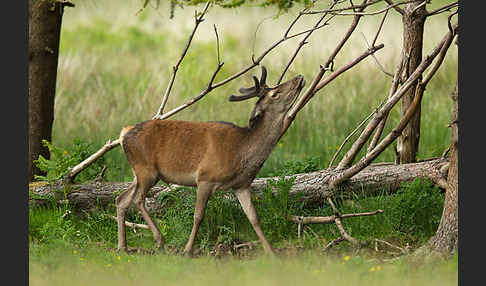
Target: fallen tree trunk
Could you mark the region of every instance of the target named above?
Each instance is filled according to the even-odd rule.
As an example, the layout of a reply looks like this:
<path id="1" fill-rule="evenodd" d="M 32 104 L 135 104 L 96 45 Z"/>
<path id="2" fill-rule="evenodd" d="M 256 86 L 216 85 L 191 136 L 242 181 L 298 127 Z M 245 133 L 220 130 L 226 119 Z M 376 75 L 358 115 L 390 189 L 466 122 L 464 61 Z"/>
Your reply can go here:
<path id="1" fill-rule="evenodd" d="M 444 169 L 448 164 L 447 159 L 438 158 L 415 163 L 396 165 L 392 163 L 382 163 L 372 164 L 336 188 L 329 187 L 329 180 L 340 173 L 338 171 L 327 169 L 309 173 L 286 176 L 286 178 L 295 178 L 290 194 L 291 198 L 299 194 L 299 199 L 309 203 L 322 203 L 330 196 L 343 194 L 360 193 L 372 194 L 382 190 L 396 190 L 402 182 L 407 182 L 419 178 L 426 178 L 437 183 L 444 181 Z M 39 183 L 29 185 L 29 206 L 47 204 L 53 201 L 62 202 L 67 200 L 73 205 L 75 209 L 88 211 L 99 207 L 103 208 L 114 202 L 115 197 L 129 186 L 130 182 L 117 183 L 111 182 L 92 182 L 81 184 L 67 184 L 57 183 L 53 184 Z M 160 204 L 156 198 L 171 190 L 168 186 L 154 186 L 148 196 L 146 202 L 149 212 L 160 212 Z M 270 180 L 277 180 L 277 177 L 255 179 L 252 185 L 252 192 L 257 196 L 261 195 L 261 189 L 266 186 Z"/>

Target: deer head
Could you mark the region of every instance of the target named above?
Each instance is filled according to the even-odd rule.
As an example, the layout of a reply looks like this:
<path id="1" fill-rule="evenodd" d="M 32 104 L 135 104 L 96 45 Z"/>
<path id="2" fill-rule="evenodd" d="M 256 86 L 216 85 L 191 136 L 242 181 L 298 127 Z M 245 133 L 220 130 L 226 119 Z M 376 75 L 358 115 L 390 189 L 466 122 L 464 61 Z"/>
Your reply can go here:
<path id="1" fill-rule="evenodd" d="M 260 80 L 253 76 L 254 83 L 253 87 L 239 89 L 241 96 L 232 95 L 229 97 L 229 101 L 240 101 L 252 98 L 257 96 L 258 99 L 249 119 L 249 127 L 254 128 L 261 119 L 266 118 L 273 121 L 282 122 L 285 116 L 295 102 L 300 92 L 305 85 L 305 81 L 302 75 L 299 75 L 293 79 L 274 87 L 269 87 L 266 83 L 267 72 L 266 68 L 262 65 L 262 74 Z"/>

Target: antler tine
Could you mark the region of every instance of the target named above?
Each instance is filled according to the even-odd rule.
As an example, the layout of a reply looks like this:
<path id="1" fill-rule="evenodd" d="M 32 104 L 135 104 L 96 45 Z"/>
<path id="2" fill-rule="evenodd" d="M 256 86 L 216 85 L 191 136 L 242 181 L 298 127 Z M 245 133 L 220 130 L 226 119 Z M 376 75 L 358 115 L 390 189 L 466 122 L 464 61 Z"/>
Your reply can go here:
<path id="1" fill-rule="evenodd" d="M 250 93 L 248 92 L 253 92 L 260 89 L 260 85 L 257 78 L 254 75 L 253 78 L 255 85 L 253 87 L 245 88 L 240 88 L 238 91 L 243 94 Z"/>
<path id="2" fill-rule="evenodd" d="M 232 94 L 228 99 L 230 101 L 238 101 L 245 100 L 251 98 L 259 96 L 255 93 L 250 93 L 241 96 L 237 96 Z"/>
<path id="3" fill-rule="evenodd" d="M 248 99 L 254 97 L 259 97 L 263 94 L 261 92 L 265 85 L 266 75 L 266 70 L 262 65 L 262 76 L 259 82 L 258 78 L 256 76 L 252 76 L 255 85 L 253 87 L 247 88 L 241 88 L 238 90 L 242 95 L 240 96 L 232 95 L 229 97 L 229 101 L 239 101 Z"/>
<path id="4" fill-rule="evenodd" d="M 266 83 L 267 71 L 265 67 L 265 66 L 262 65 L 261 70 L 262 68 L 262 73 L 260 81 L 260 86 L 264 87 Z"/>

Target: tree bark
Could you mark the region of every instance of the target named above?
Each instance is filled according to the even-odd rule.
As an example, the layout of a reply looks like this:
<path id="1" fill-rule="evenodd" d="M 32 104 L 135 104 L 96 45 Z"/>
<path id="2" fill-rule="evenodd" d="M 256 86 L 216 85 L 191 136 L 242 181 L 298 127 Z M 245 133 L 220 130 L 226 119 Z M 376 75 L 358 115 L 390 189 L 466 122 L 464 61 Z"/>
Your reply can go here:
<path id="1" fill-rule="evenodd" d="M 452 128 L 450 152 L 450 163 L 448 173 L 447 186 L 443 211 L 440 223 L 436 233 L 428 242 L 428 247 L 437 252 L 450 253 L 458 249 L 458 244 L 458 91 L 457 84 L 452 96 L 454 104 L 451 126 Z"/>
<path id="2" fill-rule="evenodd" d="M 49 158 L 49 150 L 41 144 L 43 139 L 51 141 L 52 126 L 54 118 L 54 99 L 55 95 L 59 47 L 61 23 L 64 4 L 60 2 L 45 1 L 37 0 L 29 0 L 29 164 L 28 169 L 29 183 L 34 179 L 34 174 L 41 174 L 40 170 L 36 167 L 33 161 L 41 155 L 46 158 Z"/>
<path id="3" fill-rule="evenodd" d="M 427 12 L 424 5 L 417 7 L 424 1 L 416 1 L 405 5 L 402 16 L 403 30 L 403 35 L 404 71 L 404 79 L 408 78 L 421 62 L 422 60 L 423 36 L 426 17 Z M 399 163 L 415 163 L 419 145 L 420 133 L 420 128 L 421 106 L 419 105 L 416 112 L 411 119 L 399 138 L 398 143 Z M 403 97 L 401 108 L 403 117 L 405 115 L 414 98 L 417 84 L 422 79 L 422 75 Z"/>
<path id="4" fill-rule="evenodd" d="M 363 193 L 371 194 L 387 189 L 392 191 L 398 189 L 401 183 L 411 181 L 417 178 L 426 178 L 435 182 L 443 179 L 440 169 L 447 164 L 447 160 L 438 158 L 417 163 L 397 165 L 390 163 L 379 163 L 370 165 L 338 187 L 331 187 L 328 183 L 332 177 L 338 175 L 338 171 L 327 169 L 310 173 L 299 174 L 285 177 L 295 179 L 290 192 L 291 197 L 299 196 L 307 204 L 322 203 L 330 196 L 338 194 Z M 59 184 L 39 186 L 32 185 L 30 189 L 29 205 L 47 204 L 53 198 L 57 200 L 67 199 L 77 209 L 88 210 L 99 207 L 103 208 L 114 202 L 114 199 L 118 193 L 128 187 L 131 183 L 116 183 L 95 182 L 91 183 L 68 185 Z M 157 198 L 164 193 L 171 190 L 167 187 L 154 186 L 151 190 L 146 203 L 147 209 L 151 212 L 161 212 L 161 206 Z M 261 196 L 261 189 L 267 185 L 269 181 L 278 179 L 278 177 L 257 179 L 251 184 L 252 192 L 255 196 Z"/>

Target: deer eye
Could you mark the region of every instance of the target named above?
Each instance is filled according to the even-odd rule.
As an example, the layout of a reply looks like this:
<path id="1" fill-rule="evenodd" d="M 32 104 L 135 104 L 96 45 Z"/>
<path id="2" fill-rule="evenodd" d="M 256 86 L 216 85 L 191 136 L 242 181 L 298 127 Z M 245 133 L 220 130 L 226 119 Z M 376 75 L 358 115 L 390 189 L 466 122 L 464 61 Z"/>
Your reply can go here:
<path id="1" fill-rule="evenodd" d="M 278 90 L 276 91 L 272 93 L 271 93 L 270 97 L 275 99 L 278 98 L 281 92 Z"/>

